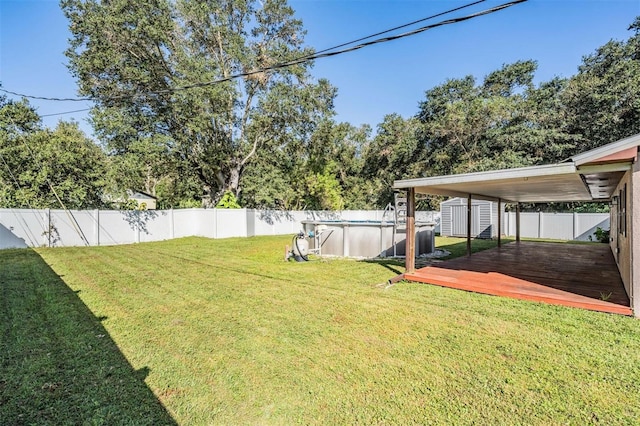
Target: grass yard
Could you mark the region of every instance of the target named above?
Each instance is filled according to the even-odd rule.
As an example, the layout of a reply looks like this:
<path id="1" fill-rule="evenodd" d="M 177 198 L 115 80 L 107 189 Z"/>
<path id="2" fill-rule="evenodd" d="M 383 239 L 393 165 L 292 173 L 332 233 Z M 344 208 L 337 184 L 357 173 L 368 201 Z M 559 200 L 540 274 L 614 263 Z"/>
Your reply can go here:
<path id="1" fill-rule="evenodd" d="M 422 284 L 400 283 L 385 289 L 385 281 L 403 271 L 402 264 L 392 261 L 315 260 L 307 263 L 283 262 L 283 249 L 290 236 L 218 240 L 195 238 L 125 246 L 0 251 L 0 424 L 270 424 L 625 424 L 640 423 L 640 321 L 632 318 L 469 293 Z M 464 254 L 464 239 L 437 239 L 439 247 Z"/>

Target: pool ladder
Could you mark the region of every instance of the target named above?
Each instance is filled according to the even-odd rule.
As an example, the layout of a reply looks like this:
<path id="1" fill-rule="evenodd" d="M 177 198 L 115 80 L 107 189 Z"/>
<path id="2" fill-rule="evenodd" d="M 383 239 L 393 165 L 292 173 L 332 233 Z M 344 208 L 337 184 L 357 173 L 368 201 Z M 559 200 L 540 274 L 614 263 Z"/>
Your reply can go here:
<path id="1" fill-rule="evenodd" d="M 406 234 L 407 203 L 407 199 L 405 195 L 396 191 L 394 194 L 394 205 L 393 209 L 394 213 L 393 242 L 393 256 L 396 257 L 397 255 L 397 228 L 404 229 Z"/>

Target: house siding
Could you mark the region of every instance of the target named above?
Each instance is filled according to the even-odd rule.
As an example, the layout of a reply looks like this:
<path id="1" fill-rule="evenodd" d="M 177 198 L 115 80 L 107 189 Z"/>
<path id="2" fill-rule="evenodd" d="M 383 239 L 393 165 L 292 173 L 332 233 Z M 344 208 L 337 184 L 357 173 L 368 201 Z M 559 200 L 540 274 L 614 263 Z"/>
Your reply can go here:
<path id="1" fill-rule="evenodd" d="M 625 287 L 630 298 L 631 302 L 631 307 L 636 317 L 640 317 L 640 163 L 636 160 L 634 163 L 631 179 L 631 184 L 629 194 L 629 234 L 631 238 L 629 249 L 629 259 L 630 267 L 628 271 L 630 275 L 630 283 L 628 288 L 625 282 Z M 638 208 L 638 213 L 633 213 Z"/>
<path id="2" fill-rule="evenodd" d="M 632 171 L 627 172 L 621 180 L 614 193 L 617 198 L 612 204 L 610 212 L 610 245 L 614 256 L 626 291 L 630 299 L 632 308 L 635 316 L 640 317 L 640 214 L 634 212 L 640 208 L 640 164 L 636 161 Z M 623 205 L 626 197 L 626 209 Z"/>

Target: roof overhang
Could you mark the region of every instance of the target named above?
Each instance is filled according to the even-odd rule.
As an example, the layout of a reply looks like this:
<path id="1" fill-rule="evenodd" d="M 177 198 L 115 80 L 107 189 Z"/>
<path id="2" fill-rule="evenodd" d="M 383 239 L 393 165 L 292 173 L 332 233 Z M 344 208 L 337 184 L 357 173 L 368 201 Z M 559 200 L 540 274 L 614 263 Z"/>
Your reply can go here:
<path id="1" fill-rule="evenodd" d="M 634 136 L 576 156 L 562 163 L 546 165 L 463 174 L 400 180 L 394 182 L 393 189 L 403 189 L 414 188 L 416 193 L 460 197 L 471 196 L 476 199 L 496 200 L 500 199 L 509 202 L 577 202 L 608 201 L 625 173 L 630 170 L 635 160 L 640 142 L 640 135 Z"/>

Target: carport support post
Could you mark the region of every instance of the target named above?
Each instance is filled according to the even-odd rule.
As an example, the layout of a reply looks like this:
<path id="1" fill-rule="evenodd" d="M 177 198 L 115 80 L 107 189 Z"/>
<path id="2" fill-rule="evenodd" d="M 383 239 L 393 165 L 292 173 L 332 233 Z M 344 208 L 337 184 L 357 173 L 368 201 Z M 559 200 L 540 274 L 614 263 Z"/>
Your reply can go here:
<path id="1" fill-rule="evenodd" d="M 406 231 L 406 236 L 405 243 L 406 241 L 405 256 L 405 268 L 407 273 L 411 273 L 415 271 L 415 188 L 408 188 L 407 195 Z"/>
<path id="2" fill-rule="evenodd" d="M 468 195 L 467 204 L 467 255 L 471 257 L 471 233 L 472 225 L 471 227 L 472 213 L 472 199 L 471 194 Z"/>
<path id="3" fill-rule="evenodd" d="M 497 243 L 498 247 L 501 247 L 501 230 L 502 226 L 501 221 L 502 223 L 501 206 L 501 200 L 502 199 L 498 198 L 497 205 L 498 212 L 498 216 Z"/>
<path id="4" fill-rule="evenodd" d="M 516 242 L 520 242 L 520 202 L 516 203 Z"/>

